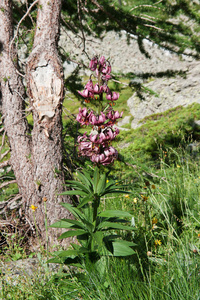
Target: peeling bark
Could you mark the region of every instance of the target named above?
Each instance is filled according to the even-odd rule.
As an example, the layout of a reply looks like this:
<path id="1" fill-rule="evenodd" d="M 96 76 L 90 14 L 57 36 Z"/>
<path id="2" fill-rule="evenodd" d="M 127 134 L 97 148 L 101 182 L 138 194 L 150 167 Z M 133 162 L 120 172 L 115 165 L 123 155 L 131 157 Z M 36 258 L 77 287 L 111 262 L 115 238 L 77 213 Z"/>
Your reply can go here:
<path id="1" fill-rule="evenodd" d="M 33 220 L 33 213 L 30 208 L 31 203 L 38 207 L 35 214 L 38 230 L 40 232 L 42 239 L 45 239 L 45 229 L 44 222 L 45 216 L 44 199 L 48 201 L 46 203 L 47 209 L 48 225 L 63 217 L 71 217 L 58 203 L 62 201 L 69 201 L 69 199 L 59 195 L 63 190 L 64 178 L 62 167 L 62 119 L 61 119 L 63 95 L 63 71 L 57 50 L 57 44 L 59 36 L 59 23 L 61 7 L 61 0 L 39 0 L 37 23 L 33 48 L 28 60 L 26 73 L 27 89 L 31 104 L 34 124 L 33 129 L 30 136 L 27 121 L 24 114 L 24 107 L 23 98 L 25 91 L 23 84 L 15 63 L 17 57 L 15 48 L 11 42 L 13 37 L 11 2 L 10 0 L 0 0 L 0 44 L 1 53 L 0 60 L 0 78 L 2 94 L 2 106 L 4 117 L 5 130 L 7 134 L 11 148 L 11 157 L 10 162 L 15 174 L 20 193 L 24 202 L 24 210 L 26 215 L 29 220 Z M 50 244 L 52 245 L 57 242 L 58 231 L 50 228 L 49 232 Z"/>

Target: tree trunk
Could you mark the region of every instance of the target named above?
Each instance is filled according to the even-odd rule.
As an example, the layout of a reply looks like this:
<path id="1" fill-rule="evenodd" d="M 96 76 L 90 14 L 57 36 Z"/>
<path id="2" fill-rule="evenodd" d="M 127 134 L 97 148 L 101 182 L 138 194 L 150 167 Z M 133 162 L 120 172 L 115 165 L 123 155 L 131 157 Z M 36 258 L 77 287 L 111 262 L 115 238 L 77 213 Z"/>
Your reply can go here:
<path id="1" fill-rule="evenodd" d="M 48 225 L 63 217 L 70 217 L 69 213 L 60 206 L 59 202 L 70 201 L 62 196 L 57 195 L 63 191 L 64 177 L 62 166 L 62 119 L 61 119 L 63 95 L 63 73 L 62 66 L 59 59 L 57 49 L 57 44 L 59 36 L 59 22 L 61 7 L 61 0 L 39 0 L 37 22 L 33 48 L 28 60 L 26 72 L 27 89 L 30 100 L 30 106 L 32 110 L 34 125 L 30 135 L 27 121 L 24 114 L 24 106 L 23 97 L 25 93 L 24 87 L 16 65 L 16 51 L 11 42 L 13 34 L 11 4 L 11 0 L 0 0 L 0 38 L 1 46 L 0 69 L 0 78 L 2 94 L 2 107 L 4 118 L 5 128 L 9 141 L 11 149 L 11 164 L 14 171 L 21 195 L 24 201 L 24 210 L 27 218 L 33 223 L 33 212 L 30 208 L 31 205 L 38 207 L 34 213 L 38 231 L 43 241 L 45 241 L 45 204 L 47 209 L 47 213 Z M 57 243 L 58 230 L 48 229 L 50 245 Z"/>

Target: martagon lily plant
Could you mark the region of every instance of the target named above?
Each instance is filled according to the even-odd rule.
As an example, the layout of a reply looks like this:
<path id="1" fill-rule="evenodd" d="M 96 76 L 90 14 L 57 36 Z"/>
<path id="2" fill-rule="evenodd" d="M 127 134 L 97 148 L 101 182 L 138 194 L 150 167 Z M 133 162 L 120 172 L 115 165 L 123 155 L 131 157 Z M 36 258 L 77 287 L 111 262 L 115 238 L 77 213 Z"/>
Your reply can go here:
<path id="1" fill-rule="evenodd" d="M 104 165 L 108 165 L 114 162 L 118 156 L 118 151 L 111 146 L 111 142 L 119 133 L 119 129 L 114 127 L 117 119 L 121 118 L 123 114 L 113 110 L 112 107 L 114 103 L 119 97 L 119 93 L 113 92 L 109 89 L 108 84 L 109 79 L 111 79 L 111 66 L 109 62 L 105 60 L 103 55 L 99 60 L 96 56 L 92 59 L 89 66 L 91 70 L 95 72 L 97 80 L 97 82 L 94 86 L 91 76 L 88 82 L 85 87 L 84 91 L 78 93 L 84 98 L 87 103 L 91 101 L 97 108 L 96 113 L 92 110 L 87 110 L 87 108 L 79 108 L 79 113 L 76 119 L 82 126 L 84 125 L 93 127 L 94 132 L 87 136 L 86 133 L 82 136 L 78 136 L 78 145 L 79 155 L 89 157 L 92 162 L 98 164 Z M 104 104 L 104 94 L 106 94 L 106 99 L 108 103 Z"/>
<path id="2" fill-rule="evenodd" d="M 122 193 L 130 193 L 125 190 L 125 186 L 120 184 L 116 185 L 116 181 L 107 179 L 107 174 L 101 172 L 102 166 L 107 166 L 114 163 L 118 156 L 117 150 L 111 146 L 112 141 L 119 133 L 119 129 L 115 126 L 116 122 L 124 114 L 113 110 L 114 103 L 119 97 L 119 93 L 113 92 L 108 88 L 108 82 L 111 78 L 111 66 L 104 56 L 99 58 L 96 56 L 90 61 L 89 68 L 94 72 L 91 76 L 83 91 L 78 93 L 84 98 L 86 103 L 92 103 L 97 110 L 87 109 L 86 107 L 80 108 L 76 120 L 83 126 L 90 126 L 90 134 L 85 133 L 77 138 L 78 144 L 78 151 L 80 156 L 88 157 L 95 165 L 94 172 L 92 176 L 86 171 L 80 172 L 76 171 L 77 180 L 66 181 L 67 187 L 72 189 L 63 193 L 63 195 L 79 195 L 79 205 L 75 206 L 65 203 L 60 203 L 74 215 L 74 219 L 63 219 L 51 225 L 51 227 L 68 229 L 58 238 L 61 239 L 72 237 L 77 237 L 78 244 L 71 244 L 72 249 L 58 251 L 53 253 L 54 257 L 47 262 L 73 264 L 81 264 L 88 260 L 96 263 L 103 255 L 124 256 L 131 255 L 135 253 L 132 248 L 135 244 L 132 242 L 123 240 L 121 233 L 126 230 L 130 231 L 134 230 L 131 220 L 133 221 L 133 216 L 128 212 L 113 210 L 106 210 L 100 211 L 101 198 L 111 194 Z M 96 79 L 97 83 L 93 84 L 92 75 Z"/>

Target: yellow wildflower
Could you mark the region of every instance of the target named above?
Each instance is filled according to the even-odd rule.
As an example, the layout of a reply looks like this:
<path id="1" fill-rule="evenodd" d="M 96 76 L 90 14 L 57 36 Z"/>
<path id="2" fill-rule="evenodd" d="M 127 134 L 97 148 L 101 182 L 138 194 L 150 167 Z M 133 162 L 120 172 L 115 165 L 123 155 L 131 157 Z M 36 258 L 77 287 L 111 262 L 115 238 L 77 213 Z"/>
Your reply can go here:
<path id="1" fill-rule="evenodd" d="M 131 197 L 127 194 L 123 197 L 129 198 Z"/>
<path id="2" fill-rule="evenodd" d="M 200 233 L 198 233 L 198 238 L 200 238 Z"/>
<path id="3" fill-rule="evenodd" d="M 141 195 L 141 196 L 143 200 L 143 201 L 147 201 L 148 199 L 148 197 L 143 195 Z"/>
<path id="4" fill-rule="evenodd" d="M 107 183 L 110 181 L 107 179 L 106 182 Z"/>
<path id="5" fill-rule="evenodd" d="M 30 207 L 34 212 L 37 208 L 37 207 L 33 205 L 31 205 Z"/>
<path id="6" fill-rule="evenodd" d="M 137 203 L 138 199 L 136 198 L 134 198 L 133 201 L 135 204 Z"/>
<path id="7" fill-rule="evenodd" d="M 157 218 L 154 217 L 152 220 L 152 224 L 157 224 L 158 221 Z"/>
<path id="8" fill-rule="evenodd" d="M 159 239 L 155 240 L 155 246 L 159 246 L 158 245 L 160 246 L 162 244 L 161 240 L 157 240 Z"/>
<path id="9" fill-rule="evenodd" d="M 180 165 L 177 165 L 177 168 L 180 168 Z"/>

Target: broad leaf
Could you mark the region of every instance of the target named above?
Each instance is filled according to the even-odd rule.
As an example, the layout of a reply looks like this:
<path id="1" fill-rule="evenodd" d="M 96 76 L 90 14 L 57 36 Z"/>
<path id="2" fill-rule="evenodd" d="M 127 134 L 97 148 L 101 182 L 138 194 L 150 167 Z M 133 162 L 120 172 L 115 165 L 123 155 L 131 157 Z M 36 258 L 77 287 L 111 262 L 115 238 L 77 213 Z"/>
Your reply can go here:
<path id="1" fill-rule="evenodd" d="M 90 191 L 92 188 L 92 181 L 90 175 L 87 173 L 85 171 L 83 175 L 81 172 L 77 171 L 78 175 L 78 178 L 82 181 L 83 185 L 84 183 L 86 187 L 87 185 L 87 187 Z"/>
<path id="2" fill-rule="evenodd" d="M 93 188 L 95 195 L 97 192 L 97 187 L 99 180 L 100 176 L 99 172 L 99 168 L 97 167 L 95 167 L 94 175 L 93 182 Z"/>
<path id="3" fill-rule="evenodd" d="M 73 225 L 73 228 L 86 229 L 87 227 L 82 223 L 76 220 L 68 219 L 60 219 L 62 220 L 58 221 L 48 227 L 59 228 L 72 228 Z"/>
<path id="4" fill-rule="evenodd" d="M 62 193 L 58 195 L 75 195 L 86 196 L 87 194 L 88 193 L 80 190 L 71 190 L 69 191 L 65 191 Z"/>
<path id="5" fill-rule="evenodd" d="M 61 220 L 60 220 L 56 222 L 49 226 L 49 227 L 56 228 L 69 228 L 74 225 L 69 223 L 69 222 Z"/>
<path id="6" fill-rule="evenodd" d="M 57 257 L 65 257 L 72 256 L 76 256 L 78 255 L 78 251 L 76 250 L 70 249 L 72 250 L 61 250 L 53 252 L 53 255 Z"/>
<path id="7" fill-rule="evenodd" d="M 93 195 L 89 195 L 85 197 L 81 200 L 81 201 L 77 207 L 80 208 L 84 206 L 86 204 L 94 199 L 94 196 Z"/>
<path id="8" fill-rule="evenodd" d="M 130 247 L 138 245 L 134 243 L 133 242 L 120 239 L 113 241 L 116 242 Z"/>
<path id="9" fill-rule="evenodd" d="M 106 174 L 104 174 L 106 173 L 102 174 L 97 185 L 97 191 L 96 191 L 98 195 L 103 194 L 106 186 Z"/>
<path id="10" fill-rule="evenodd" d="M 113 247 L 113 255 L 116 256 L 129 256 L 134 254 L 135 252 L 134 250 L 129 247 L 126 243 L 116 242 L 114 242 L 112 243 Z"/>
<path id="11" fill-rule="evenodd" d="M 100 229 L 106 230 L 105 229 L 109 230 L 112 229 L 127 230 L 131 230 L 135 229 L 131 226 L 128 226 L 122 225 L 118 223 L 107 222 L 103 222 L 97 227 L 98 231 Z"/>
<path id="12" fill-rule="evenodd" d="M 58 257 L 54 258 L 52 258 L 46 261 L 46 263 L 52 263 L 63 264 L 64 260 L 63 262 L 63 257 L 62 259 Z"/>
<path id="13" fill-rule="evenodd" d="M 87 186 L 77 181 L 66 181 L 66 183 L 69 183 L 71 188 L 74 187 L 72 188 L 77 188 L 81 190 L 79 191 L 82 191 L 86 193 L 90 193 L 90 189 L 88 188 L 87 187 Z"/>
<path id="14" fill-rule="evenodd" d="M 81 230 L 70 230 L 66 232 L 62 234 L 60 234 L 62 235 L 58 237 L 58 239 L 62 239 L 70 237 L 77 236 L 85 234 L 89 233 L 87 232 L 89 231 Z"/>
<path id="15" fill-rule="evenodd" d="M 68 203 L 59 203 L 68 210 L 77 218 L 82 220 L 83 222 L 85 219 L 84 213 L 83 215 L 80 210 L 77 208 L 76 208 L 70 204 Z"/>

